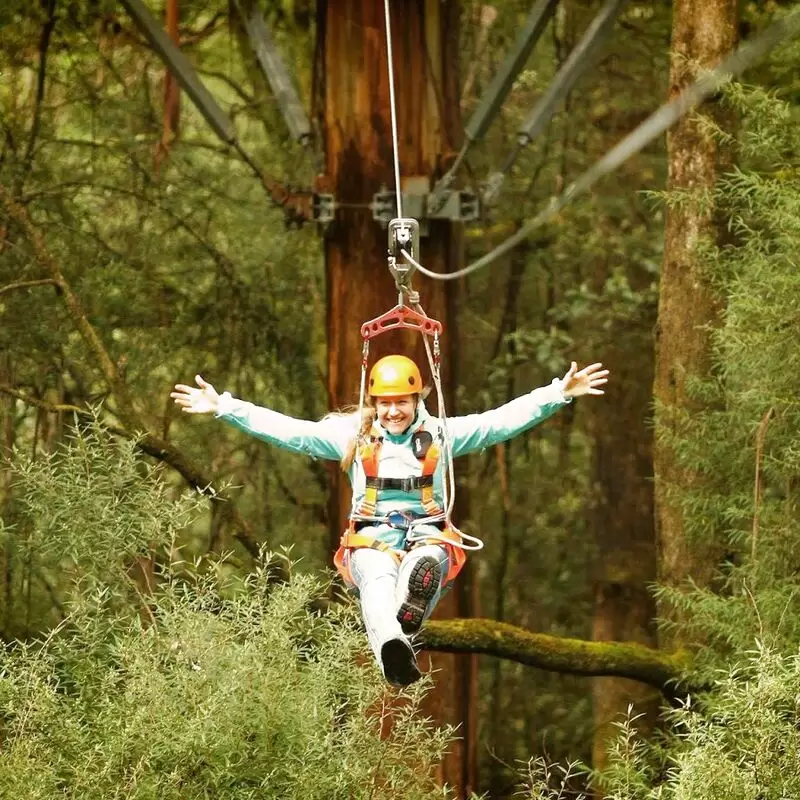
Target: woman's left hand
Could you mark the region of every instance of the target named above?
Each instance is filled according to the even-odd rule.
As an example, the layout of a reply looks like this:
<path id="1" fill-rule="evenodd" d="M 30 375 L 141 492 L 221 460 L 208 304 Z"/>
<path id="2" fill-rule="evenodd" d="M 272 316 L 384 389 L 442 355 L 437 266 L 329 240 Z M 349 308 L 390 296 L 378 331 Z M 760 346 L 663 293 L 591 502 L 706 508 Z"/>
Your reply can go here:
<path id="1" fill-rule="evenodd" d="M 584 395 L 604 395 L 604 390 L 597 388 L 607 383 L 609 370 L 602 368 L 602 363 L 598 362 L 589 365 L 578 371 L 577 363 L 573 361 L 568 371 L 562 380 L 562 389 L 565 397 L 572 398 Z"/>

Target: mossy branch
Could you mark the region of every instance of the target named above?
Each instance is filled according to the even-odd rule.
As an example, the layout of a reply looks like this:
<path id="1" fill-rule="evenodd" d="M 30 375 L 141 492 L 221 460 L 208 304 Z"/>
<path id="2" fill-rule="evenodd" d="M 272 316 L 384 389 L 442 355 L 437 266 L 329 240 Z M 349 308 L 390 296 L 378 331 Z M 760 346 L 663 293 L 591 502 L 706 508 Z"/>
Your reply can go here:
<path id="1" fill-rule="evenodd" d="M 535 633 L 513 625 L 488 619 L 472 618 L 427 622 L 420 633 L 419 640 L 425 650 L 489 655 L 550 671 L 573 675 L 623 677 L 651 685 L 671 695 L 691 662 L 688 652 L 665 653 L 639 644 L 608 641 L 587 641 Z"/>

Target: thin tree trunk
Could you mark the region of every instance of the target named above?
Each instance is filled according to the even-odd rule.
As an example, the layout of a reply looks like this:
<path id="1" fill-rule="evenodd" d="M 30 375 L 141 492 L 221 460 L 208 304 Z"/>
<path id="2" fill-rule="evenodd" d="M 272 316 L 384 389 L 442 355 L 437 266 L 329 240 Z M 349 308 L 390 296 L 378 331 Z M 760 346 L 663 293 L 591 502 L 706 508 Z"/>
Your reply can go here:
<path id="1" fill-rule="evenodd" d="M 568 410 L 575 416 L 566 418 L 561 441 L 559 470 L 567 470 L 571 451 L 571 430 L 578 425 L 588 432 L 592 445 L 592 501 L 587 510 L 587 530 L 591 540 L 583 545 L 593 553 L 591 639 L 596 642 L 635 642 L 651 647 L 655 645 L 654 604 L 648 589 L 656 575 L 652 485 L 652 433 L 649 426 L 653 357 L 649 344 L 654 319 L 631 319 L 607 331 L 611 312 L 594 315 L 584 322 L 570 322 L 570 333 L 577 342 L 584 342 L 575 357 L 602 361 L 612 372 L 605 397 L 576 401 Z M 606 764 L 608 747 L 629 705 L 634 707 L 640 729 L 649 730 L 656 718 L 660 694 L 651 687 L 623 677 L 593 677 L 590 683 L 593 715 L 592 766 L 601 770 Z M 564 31 L 558 54 L 564 58 L 602 6 L 600 0 L 572 0 L 563 5 Z M 601 296 L 614 268 L 621 266 L 610 245 L 607 251 L 587 250 L 587 264 L 575 278 L 586 281 Z M 609 113 L 581 146 L 593 148 L 587 157 L 599 157 L 627 131 L 620 110 Z M 601 102 L 602 93 L 609 108 L 615 108 L 614 93 L 620 90 L 616 59 L 599 57 L 591 83 L 593 102 Z M 606 206 L 598 204 L 594 225 L 608 232 L 609 243 L 619 242 L 619 223 L 626 211 L 603 211 Z M 632 259 L 623 265 L 632 290 L 645 292 L 653 278 Z M 561 151 L 564 160 L 559 178 L 565 185 L 571 180 L 574 127 L 566 127 Z M 567 96 L 566 105 L 580 115 L 585 96 L 580 88 Z M 626 46 L 617 40 L 609 48 L 618 56 Z M 630 91 L 631 81 L 623 89 Z"/>
<path id="2" fill-rule="evenodd" d="M 702 544 L 689 542 L 682 510 L 674 495 L 695 486 L 699 478 L 690 470 L 681 467 L 664 436 L 677 434 L 680 414 L 700 410 L 703 403 L 689 392 L 690 379 L 707 377 L 711 363 L 711 332 L 720 319 L 721 307 L 697 255 L 698 246 L 705 239 L 718 240 L 724 230 L 705 198 L 691 198 L 667 211 L 664 254 L 659 298 L 654 389 L 656 408 L 656 444 L 654 452 L 656 518 L 659 552 L 659 580 L 664 584 L 677 587 L 689 577 L 701 586 L 710 584 L 721 553 L 712 541 Z M 736 0 L 676 0 L 674 7 L 669 94 L 674 98 L 694 77 L 700 69 L 714 67 L 735 44 L 738 17 Z M 685 116 L 668 137 L 669 190 L 701 193 L 714 187 L 721 172 L 731 164 L 731 154 L 704 128 L 701 116 L 720 113 L 717 108 L 706 106 L 699 113 Z M 669 633 L 661 645 L 674 646 L 680 643 Z M 674 619 L 674 609 L 660 608 L 659 615 Z"/>
<path id="3" fill-rule="evenodd" d="M 327 182 L 341 206 L 325 246 L 328 311 L 327 325 L 329 402 L 336 408 L 356 401 L 361 367 L 360 323 L 393 307 L 398 295 L 387 266 L 387 233 L 373 220 L 369 205 L 375 192 L 394 187 L 389 89 L 383 4 L 368 0 L 323 0 L 318 5 L 317 87 L 326 151 Z M 459 3 L 423 0 L 414 4 L 392 4 L 392 26 L 401 177 L 416 178 L 425 190 L 439 171 L 439 163 L 458 143 L 454 129 L 459 119 L 457 84 Z M 444 763 L 442 778 L 465 794 L 474 782 L 474 721 L 468 710 L 474 707 L 473 657 L 436 656 L 437 687 L 431 698 L 438 721 L 461 725 L 462 744 L 454 748 Z M 443 369 L 450 414 L 453 410 L 455 318 L 453 311 L 456 287 L 449 283 L 416 281 L 425 311 L 445 323 Z M 457 225 L 436 221 L 421 242 L 422 258 L 427 267 L 437 271 L 454 270 L 462 261 L 462 235 Z M 392 332 L 372 341 L 370 361 L 389 352 L 406 352 L 423 366 L 427 363 L 420 335 Z M 337 545 L 350 503 L 349 486 L 333 465 L 329 509 L 331 550 Z M 469 613 L 469 580 L 461 578 L 455 590 L 443 601 L 438 616 Z"/>
<path id="4" fill-rule="evenodd" d="M 14 417 L 16 403 L 14 398 L 8 395 L 0 395 L 0 430 L 2 430 L 2 442 L 0 446 L 0 513 L 6 525 L 10 526 L 13 522 L 10 512 L 12 502 L 11 489 L 12 476 L 6 460 L 10 458 L 16 442 L 16 429 Z M 11 542 L 6 541 L 0 550 L 0 633 L 5 641 L 11 628 L 12 599 Z M 10 354 L 8 350 L 0 355 L 0 383 L 9 386 L 14 385 L 13 365 Z"/>
<path id="5" fill-rule="evenodd" d="M 156 159 L 158 164 L 168 154 L 172 144 L 179 134 L 180 103 L 180 88 L 175 78 L 170 70 L 166 68 L 164 82 L 164 103 L 162 136 L 157 151 Z M 166 0 L 165 17 L 165 24 L 167 33 L 176 45 L 180 47 L 179 17 L 180 19 L 179 0 Z"/>
<path id="6" fill-rule="evenodd" d="M 513 442 L 508 442 L 495 447 L 496 467 L 500 478 L 501 494 L 503 504 L 499 534 L 499 559 L 493 580 L 494 604 L 493 618 L 499 621 L 505 621 L 506 599 L 506 581 L 511 563 L 512 535 L 511 493 L 509 483 L 512 462 L 511 453 Z M 505 303 L 491 360 L 495 360 L 500 354 L 506 336 L 517 330 L 518 305 L 522 281 L 530 258 L 530 247 L 526 246 L 513 251 L 505 295 Z M 506 714 L 503 707 L 503 680 L 506 670 L 502 660 L 496 658 L 491 664 L 491 701 L 488 713 L 488 739 L 494 748 L 499 746 Z M 493 792 L 500 784 L 500 777 L 503 766 L 499 759 L 491 759 L 487 784 Z M 506 386 L 506 403 L 516 397 L 516 384 L 513 370 L 509 370 Z M 508 344 L 508 352 L 513 356 L 517 350 L 513 341 Z"/>

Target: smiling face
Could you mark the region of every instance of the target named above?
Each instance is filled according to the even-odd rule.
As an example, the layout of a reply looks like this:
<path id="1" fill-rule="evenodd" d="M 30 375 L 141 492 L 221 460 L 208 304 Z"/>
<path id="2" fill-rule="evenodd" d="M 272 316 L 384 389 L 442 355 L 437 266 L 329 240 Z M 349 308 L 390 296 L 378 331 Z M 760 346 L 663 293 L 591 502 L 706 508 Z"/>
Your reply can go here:
<path id="1" fill-rule="evenodd" d="M 414 420 L 417 403 L 416 395 L 401 395 L 375 398 L 375 406 L 378 420 L 382 427 L 392 435 L 399 435 L 405 432 Z"/>

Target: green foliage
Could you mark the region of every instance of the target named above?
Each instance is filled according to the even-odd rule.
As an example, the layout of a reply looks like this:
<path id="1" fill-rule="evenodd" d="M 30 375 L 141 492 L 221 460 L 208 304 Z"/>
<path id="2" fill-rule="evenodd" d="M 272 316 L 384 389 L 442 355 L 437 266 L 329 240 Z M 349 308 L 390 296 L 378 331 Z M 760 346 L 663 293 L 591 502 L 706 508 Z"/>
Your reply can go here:
<path id="1" fill-rule="evenodd" d="M 712 276 L 724 311 L 722 323 L 714 332 L 714 367 L 707 379 L 693 375 L 688 388 L 698 407 L 670 420 L 675 425 L 669 441 L 682 465 L 697 476 L 690 490 L 670 495 L 680 504 L 692 547 L 723 543 L 726 560 L 713 586 L 660 587 L 657 594 L 677 611 L 671 624 L 681 629 L 681 641 L 699 643 L 689 679 L 707 688 L 668 714 L 668 728 L 660 740 L 646 742 L 637 735 L 631 717 L 622 725 L 607 768 L 597 779 L 606 797 L 616 800 L 751 800 L 800 796 L 799 726 L 800 652 L 800 529 L 798 525 L 797 432 L 800 427 L 800 358 L 791 331 L 796 330 L 800 277 L 796 268 L 796 253 L 800 244 L 800 191 L 795 177 L 800 140 L 796 123 L 798 107 L 762 90 L 735 85 L 728 88 L 726 99 L 741 115 L 739 167 L 723 179 L 709 198 L 720 217 L 729 219 L 730 239 L 718 248 L 706 242 L 699 248 L 708 274 Z"/>
<path id="2" fill-rule="evenodd" d="M 612 800 L 766 800 L 796 797 L 800 792 L 800 711 L 797 700 L 800 695 L 800 659 L 797 654 L 784 656 L 763 647 L 743 658 L 723 676 L 718 675 L 712 691 L 685 702 L 668 715 L 673 733 L 666 747 L 645 742 L 636 733 L 636 720 L 630 717 L 620 725 L 621 733 L 615 744 L 609 768 L 600 778 L 604 796 Z"/>
<path id="3" fill-rule="evenodd" d="M 797 522 L 797 431 L 800 426 L 800 357 L 790 332 L 796 328 L 800 280 L 795 259 L 800 240 L 800 195 L 794 175 L 800 142 L 795 121 L 798 109 L 770 94 L 733 85 L 726 97 L 741 115 L 742 165 L 722 180 L 716 192 L 716 205 L 729 219 L 733 242 L 717 249 L 705 247 L 708 266 L 724 304 L 723 324 L 714 332 L 715 370 L 707 381 L 695 380 L 690 388 L 709 410 L 684 416 L 672 443 L 682 464 L 695 470 L 699 477 L 694 489 L 678 498 L 695 541 L 723 540 L 729 556 L 718 586 L 689 592 L 661 589 L 660 594 L 681 609 L 688 638 L 714 644 L 701 654 L 701 668 L 710 676 L 730 658 L 749 649 L 756 637 L 781 654 L 791 654 L 800 646 L 798 562 L 800 558 L 800 529 Z"/>
<path id="4" fill-rule="evenodd" d="M 615 476 L 616 463 L 624 463 L 638 423 L 626 401 L 641 396 L 640 408 L 648 409 L 652 369 L 657 280 L 663 247 L 661 210 L 648 209 L 641 190 L 662 185 L 665 168 L 663 142 L 657 143 L 572 205 L 545 229 L 489 268 L 469 276 L 460 313 L 459 414 L 493 407 L 563 374 L 571 361 L 601 360 L 613 371 L 608 396 L 600 403 L 579 401 L 527 435 L 474 459 L 464 480 L 469 502 L 467 521 L 486 539 L 487 547 L 475 561 L 481 614 L 552 634 L 591 639 L 597 577 L 621 549 L 599 542 L 603 511 L 616 502 L 625 505 L 625 481 Z M 508 172 L 490 223 L 467 233 L 467 264 L 501 242 L 649 114 L 667 93 L 667 50 L 671 5 L 632 3 L 622 11 L 626 35 L 612 37 L 594 66 L 578 83 L 551 122 L 519 155 Z M 509 796 L 517 777 L 509 764 L 524 762 L 534 753 L 567 762 L 579 757 L 588 762 L 595 730 L 590 681 L 485 659 L 480 669 L 485 710 L 481 720 L 481 773 L 494 798 Z M 484 140 L 469 150 L 469 170 L 478 181 L 502 167 L 513 148 L 517 132 L 597 11 L 596 3 L 561 3 L 552 25 L 539 40 L 512 93 Z M 463 118 L 468 120 L 531 10 L 530 2 L 462 3 Z M 612 431 L 611 457 L 600 475 L 596 431 Z M 487 10 L 499 12 L 491 27 L 480 24 Z M 630 528 L 644 531 L 647 523 L 638 521 Z"/>
<path id="5" fill-rule="evenodd" d="M 170 581 L 154 598 L 153 624 L 145 627 L 136 616 L 111 615 L 101 595 L 45 641 L 7 648 L 0 658 L 0 713 L 3 719 L 4 748 L 0 758 L 0 794 L 22 800 L 70 796 L 86 798 L 225 798 L 365 798 L 386 792 L 402 798 L 442 797 L 432 780 L 432 767 L 445 746 L 446 734 L 434 732 L 418 712 L 419 692 L 390 714 L 385 689 L 373 665 L 363 666 L 363 638 L 352 609 L 320 617 L 310 611 L 309 603 L 322 589 L 312 578 L 296 577 L 290 585 L 271 586 L 269 569 L 256 571 L 233 599 L 225 598 L 213 573 L 193 581 Z M 381 726 L 391 716 L 391 734 L 381 739 Z"/>
<path id="6" fill-rule="evenodd" d="M 411 800 L 448 796 L 434 781 L 434 768 L 452 733 L 435 729 L 419 712 L 424 686 L 395 699 L 367 654 L 356 605 L 327 606 L 327 586 L 317 578 L 295 574 L 287 583 L 278 580 L 269 555 L 242 581 L 231 578 L 225 559 L 186 563 L 173 559 L 177 534 L 196 504 L 193 500 L 169 501 L 167 487 L 156 471 L 144 468 L 131 443 L 114 441 L 96 425 L 78 431 L 51 459 L 18 465 L 16 493 L 30 527 L 29 552 L 46 563 L 69 562 L 73 585 L 63 622 L 41 638 L 5 645 L 0 652 L 0 796 L 31 800 L 63 798 L 254 798 L 366 798 L 390 795 Z M 147 548 L 156 548 L 172 560 L 160 565 L 154 590 L 134 604 L 117 602 L 126 561 Z"/>
<path id="7" fill-rule="evenodd" d="M 163 478 L 163 466 L 145 463 L 138 454 L 136 440 L 111 438 L 96 418 L 79 428 L 54 451 L 33 459 L 18 452 L 10 464 L 24 535 L 11 537 L 10 542 L 19 548 L 19 555 L 53 577 L 60 572 L 70 576 L 70 591 L 85 592 L 102 584 L 106 589 L 128 585 L 127 572 L 133 559 L 165 545 L 172 549 L 189 522 L 199 511 L 203 502 L 199 494 L 186 494 L 176 500 Z"/>
<path id="8" fill-rule="evenodd" d="M 565 766 L 552 764 L 542 757 L 537 757 L 529 760 L 526 766 L 523 789 L 516 795 L 531 800 L 586 800 L 587 795 L 582 791 L 574 789 L 572 785 L 585 774 L 585 767 L 577 762 L 570 763 Z"/>
<path id="9" fill-rule="evenodd" d="M 0 28 L 0 181 L 22 199 L 47 246 L 81 300 L 90 321 L 121 373 L 149 430 L 162 432 L 199 464 L 214 464 L 215 475 L 243 487 L 238 505 L 259 535 L 275 548 L 298 539 L 298 555 L 317 567 L 326 557 L 322 519 L 327 476 L 318 466 L 298 459 L 278 464 L 265 447 L 217 424 L 214 436 L 199 421 L 177 415 L 167 397 L 171 386 L 200 372 L 219 389 L 305 418 L 321 417 L 326 408 L 317 373 L 322 360 L 324 306 L 320 249 L 312 228 L 289 231 L 256 177 L 232 149 L 220 144 L 185 94 L 181 103 L 180 132 L 166 150 L 162 144 L 164 66 L 139 41 L 132 22 L 119 4 L 106 1 L 58 4 L 45 59 L 39 51 L 46 12 L 36 4 L 14 4 L 12 21 Z M 0 353 L 8 354 L 0 367 L 0 384 L 12 384 L 29 396 L 81 405 L 98 403 L 109 391 L 66 312 L 62 297 L 49 286 L 17 289 L 1 296 Z M 283 124 L 263 117 L 265 108 L 274 114 L 272 98 L 256 92 L 246 62 L 231 35 L 228 4 L 181 3 L 181 27 L 186 53 L 261 168 L 279 181 L 306 183 L 313 166 L 287 146 Z M 0 286 L 46 277 L 19 229 L 0 212 L 3 244 Z M 63 425 L 20 403 L 14 407 L 8 436 L 22 448 L 51 449 Z M 280 30 L 285 44 L 296 50 L 310 44 L 302 32 Z M 225 530 L 213 533 L 226 546 L 235 546 Z M 101 413 L 106 424 L 117 424 L 105 405 Z M 164 9 L 162 3 L 147 3 L 157 17 Z M 305 488 L 299 501 L 293 492 L 297 485 Z"/>

